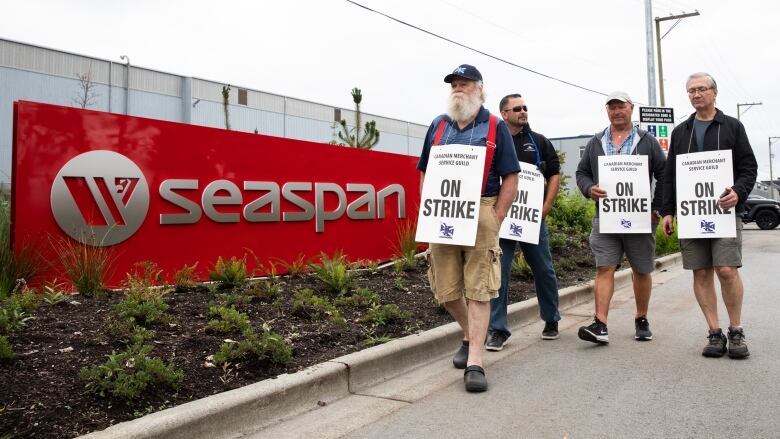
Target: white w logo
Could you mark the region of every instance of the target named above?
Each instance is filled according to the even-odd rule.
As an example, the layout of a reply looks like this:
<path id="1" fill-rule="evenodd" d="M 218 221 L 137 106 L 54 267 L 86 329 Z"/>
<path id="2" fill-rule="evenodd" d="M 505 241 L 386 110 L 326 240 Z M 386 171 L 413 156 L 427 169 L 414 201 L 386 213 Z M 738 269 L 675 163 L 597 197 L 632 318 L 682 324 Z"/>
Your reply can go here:
<path id="1" fill-rule="evenodd" d="M 105 246 L 119 243 L 133 235 L 144 221 L 149 205 L 149 191 L 145 177 L 135 163 L 123 155 L 110 151 L 99 150 L 85 153 L 75 157 L 65 164 L 56 177 L 51 190 L 51 208 L 57 222 L 61 229 L 71 237 L 87 244 Z"/>

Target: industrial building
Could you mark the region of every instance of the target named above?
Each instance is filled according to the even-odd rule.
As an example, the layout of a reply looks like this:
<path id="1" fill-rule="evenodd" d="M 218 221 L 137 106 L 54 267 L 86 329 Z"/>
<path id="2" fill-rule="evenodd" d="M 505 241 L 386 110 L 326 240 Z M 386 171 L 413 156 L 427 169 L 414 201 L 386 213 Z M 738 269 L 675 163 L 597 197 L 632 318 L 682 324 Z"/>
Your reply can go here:
<path id="1" fill-rule="evenodd" d="M 26 100 L 68 106 L 82 106 L 86 101 L 86 108 L 90 109 L 225 129 L 227 121 L 232 130 L 325 143 L 335 140 L 336 124 L 339 120 L 354 121 L 354 111 L 231 84 L 226 106 L 223 97 L 223 89 L 227 83 L 169 73 L 132 65 L 129 61 L 121 63 L 0 38 L 0 187 L 7 191 L 11 180 L 11 161 L 13 101 Z M 374 120 L 382 136 L 373 150 L 416 156 L 420 154 L 428 126 L 363 112 L 363 120 Z M 550 139 L 557 150 L 567 153 L 562 172 L 569 175 L 568 187 L 574 189 L 576 165 L 590 135 Z M 85 78 L 89 84 L 89 96 L 84 94 Z"/>

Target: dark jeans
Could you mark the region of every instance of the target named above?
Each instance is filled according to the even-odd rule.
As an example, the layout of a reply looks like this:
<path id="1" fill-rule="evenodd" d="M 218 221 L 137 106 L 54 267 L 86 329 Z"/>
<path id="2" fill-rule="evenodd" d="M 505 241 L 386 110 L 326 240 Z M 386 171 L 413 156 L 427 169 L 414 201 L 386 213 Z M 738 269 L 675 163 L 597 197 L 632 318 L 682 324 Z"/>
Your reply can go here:
<path id="1" fill-rule="evenodd" d="M 491 300 L 491 314 L 489 328 L 489 332 L 501 332 L 508 337 L 512 334 L 508 327 L 507 316 L 508 294 L 508 282 L 517 244 L 519 244 L 525 258 L 533 273 L 535 287 L 538 300 L 541 319 L 547 322 L 560 321 L 558 306 L 559 296 L 556 276 L 549 247 L 549 233 L 545 220 L 541 224 L 539 241 L 537 245 L 506 239 L 500 239 L 499 243 L 503 253 L 501 263 L 501 284 L 498 297 Z"/>

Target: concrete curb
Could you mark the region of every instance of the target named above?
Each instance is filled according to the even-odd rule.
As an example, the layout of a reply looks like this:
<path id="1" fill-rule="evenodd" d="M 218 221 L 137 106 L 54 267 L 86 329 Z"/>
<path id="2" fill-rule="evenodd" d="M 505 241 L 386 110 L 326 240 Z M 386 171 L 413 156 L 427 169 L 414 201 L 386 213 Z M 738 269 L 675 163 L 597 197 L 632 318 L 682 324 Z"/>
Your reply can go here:
<path id="1" fill-rule="evenodd" d="M 314 409 L 323 403 L 327 404 L 364 389 L 396 377 L 423 364 L 450 354 L 462 336 L 459 326 L 455 322 L 315 365 L 294 374 L 286 374 L 237 389 L 197 400 L 126 422 L 80 437 L 86 439 L 126 438 L 131 439 L 191 439 L 199 437 L 220 438 L 240 437 L 243 432 L 255 431 L 272 424 Z M 569 287 L 559 291 L 559 308 L 564 310 L 588 301 L 592 298 L 593 280 L 584 284 Z M 538 303 L 535 298 L 508 306 L 509 326 L 518 326 L 538 319 Z M 656 270 L 665 269 L 678 263 L 682 256 L 678 253 L 656 259 Z M 615 289 L 627 285 L 631 280 L 631 269 L 624 269 L 615 275 Z"/>

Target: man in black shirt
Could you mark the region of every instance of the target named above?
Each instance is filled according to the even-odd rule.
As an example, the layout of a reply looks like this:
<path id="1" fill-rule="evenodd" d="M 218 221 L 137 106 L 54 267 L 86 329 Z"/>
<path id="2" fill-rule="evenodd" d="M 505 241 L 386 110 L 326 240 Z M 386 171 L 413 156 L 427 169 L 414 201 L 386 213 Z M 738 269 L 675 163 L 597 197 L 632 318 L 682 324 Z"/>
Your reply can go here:
<path id="1" fill-rule="evenodd" d="M 560 179 L 560 162 L 556 151 L 551 143 L 545 136 L 530 129 L 528 122 L 528 108 L 525 101 L 520 94 L 511 94 L 503 98 L 500 103 L 501 114 L 512 135 L 517 156 L 520 162 L 533 164 L 544 176 L 546 183 L 539 240 L 538 245 L 519 242 L 525 259 L 533 272 L 541 319 L 545 321 L 542 339 L 550 340 L 559 338 L 558 327 L 560 316 L 558 308 L 558 287 L 549 246 L 549 232 L 544 219 L 552 207 L 559 189 Z M 511 334 L 507 322 L 508 282 L 516 248 L 518 241 L 502 238 L 499 243 L 503 253 L 501 263 L 501 286 L 499 292 L 499 297 L 491 300 L 491 315 L 486 350 L 500 351 Z"/>

